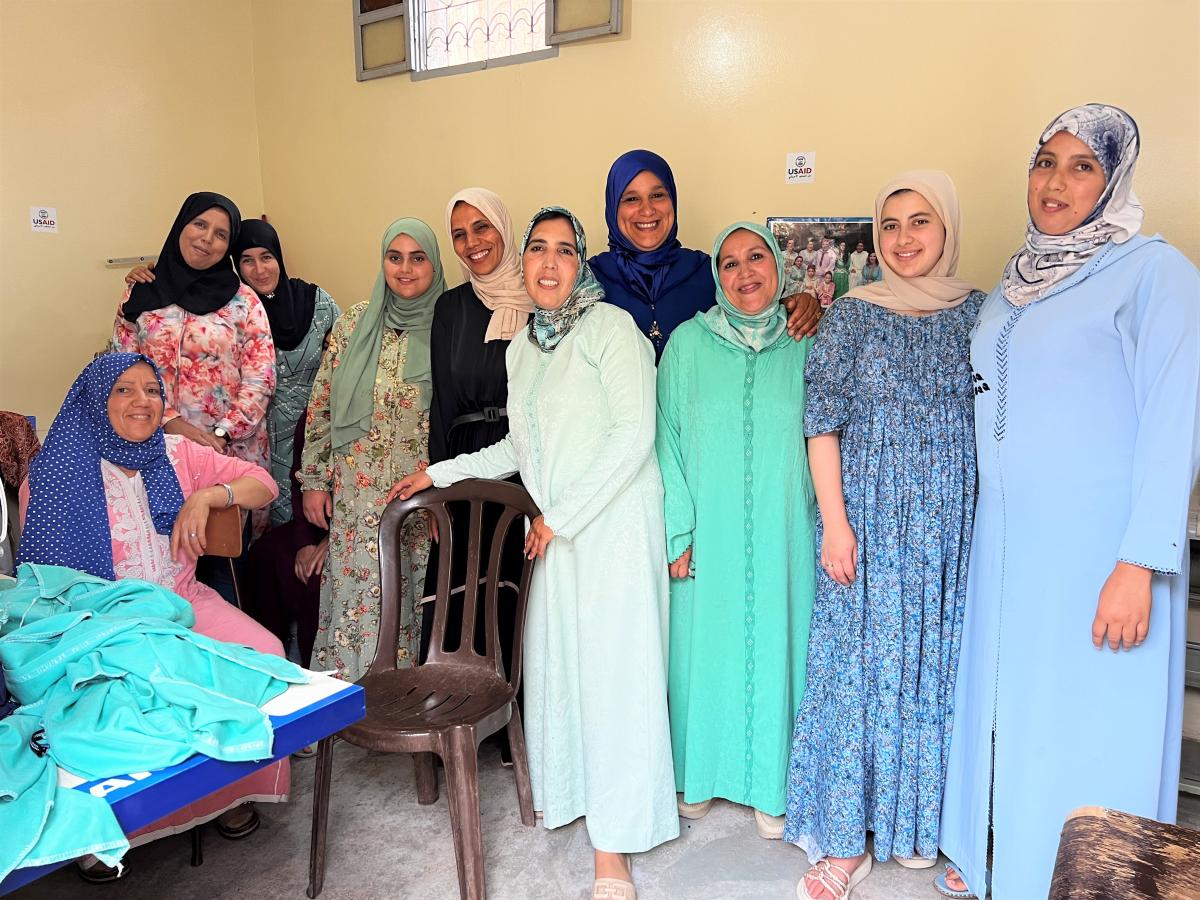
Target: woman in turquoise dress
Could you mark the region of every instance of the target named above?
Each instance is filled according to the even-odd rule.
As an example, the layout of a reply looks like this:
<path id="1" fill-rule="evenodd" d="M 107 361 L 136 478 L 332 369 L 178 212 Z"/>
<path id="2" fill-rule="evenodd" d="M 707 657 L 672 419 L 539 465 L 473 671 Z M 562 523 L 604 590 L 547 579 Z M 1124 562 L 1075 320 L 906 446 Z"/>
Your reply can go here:
<path id="1" fill-rule="evenodd" d="M 741 221 L 724 230 L 713 244 L 712 265 L 717 305 L 675 328 L 659 366 L 657 452 L 664 483 L 668 556 L 672 560 L 669 694 L 676 787 L 682 794 L 679 813 L 688 819 L 704 816 L 717 796 L 753 809 L 759 835 L 769 839 L 782 838 L 791 732 L 803 692 L 815 573 L 810 555 L 795 557 L 796 549 L 814 545 L 814 505 L 803 435 L 804 365 L 811 341 L 795 342 L 786 333 L 786 312 L 780 303 L 783 261 L 776 243 L 764 227 Z M 730 734 L 745 734 L 745 740 L 730 740 Z"/>
<path id="2" fill-rule="evenodd" d="M 885 280 L 853 289 L 827 311 L 806 364 L 808 392 L 804 426 L 819 511 L 817 529 L 820 566 L 811 624 L 806 691 L 796 722 L 790 767 L 786 839 L 801 846 L 814 864 L 797 887 L 798 898 L 840 900 L 871 871 L 865 833 L 874 832 L 874 857 L 922 868 L 936 860 L 945 756 L 948 748 L 975 492 L 974 393 L 968 352 L 970 331 L 984 295 L 954 275 L 958 257 L 958 205 L 953 183 L 944 172 L 908 172 L 885 186 L 876 199 L 873 244 L 878 250 Z"/>
<path id="3" fill-rule="evenodd" d="M 833 269 L 834 292 L 833 299 L 837 299 L 844 295 L 849 289 L 849 266 L 846 243 L 843 241 L 838 244 L 837 253 L 837 260 Z"/>
<path id="4" fill-rule="evenodd" d="M 391 498 L 473 477 L 502 478 L 517 473 L 543 513 L 531 523 L 525 550 L 542 558 L 534 572 L 524 635 L 524 722 L 534 802 L 546 828 L 558 828 L 584 816 L 595 855 L 594 898 L 635 900 L 629 854 L 644 852 L 679 835 L 667 707 L 667 636 L 669 603 L 662 482 L 655 454 L 655 362 L 653 348 L 628 312 L 602 300 L 605 292 L 587 264 L 583 228 L 567 210 L 548 206 L 534 215 L 522 244 L 523 282 L 534 303 L 534 319 L 515 335 L 507 351 L 509 435 L 489 447 L 442 461 L 405 477 L 392 490 Z"/>
<path id="5" fill-rule="evenodd" d="M 977 439 L 980 487 L 942 827 L 942 848 L 956 865 L 939 884 L 984 895 L 988 882 L 988 847 L 992 842 L 991 891 L 996 900 L 1047 896 L 1063 821 L 1078 806 L 1099 805 L 1170 823 L 1176 819 L 1180 762 L 1188 575 L 1187 513 L 1200 453 L 1200 275 L 1192 264 L 1160 236 L 1139 236 L 1143 213 L 1131 186 L 1139 148 L 1138 127 L 1127 113 L 1110 105 L 1088 104 L 1060 114 L 1042 133 L 1028 172 L 1026 239 L 983 307 L 971 351 L 977 382 Z"/>

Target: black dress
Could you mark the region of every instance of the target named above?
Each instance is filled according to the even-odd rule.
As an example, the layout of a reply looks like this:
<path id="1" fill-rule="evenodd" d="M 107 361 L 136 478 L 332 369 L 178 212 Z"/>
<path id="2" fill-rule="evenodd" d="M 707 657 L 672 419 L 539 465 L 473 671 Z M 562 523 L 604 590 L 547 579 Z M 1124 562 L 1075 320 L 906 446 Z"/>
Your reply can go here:
<path id="1" fill-rule="evenodd" d="M 507 375 L 505 357 L 510 341 L 483 341 L 492 313 L 477 297 L 469 281 L 442 294 L 437 301 L 431 331 L 431 365 L 433 389 L 430 416 L 429 458 L 431 464 L 484 448 L 505 438 L 509 429 L 507 416 L 501 412 L 507 404 Z M 451 507 L 456 551 L 451 570 L 452 588 L 461 587 L 465 580 L 467 532 L 467 509 L 464 503 L 461 510 Z M 509 673 L 515 619 L 511 592 L 503 590 L 499 593 L 498 626 L 506 673 Z M 511 529 L 501 565 L 501 579 L 518 584 L 523 563 L 523 535 L 518 527 Z M 457 648 L 455 637 L 461 626 L 461 600 L 451 603 L 447 625 L 447 651 Z M 424 594 L 431 597 L 436 591 L 438 544 L 431 548 Z M 420 660 L 425 661 L 432 633 L 432 611 L 422 616 Z M 485 510 L 482 533 L 486 542 L 498 519 L 498 509 Z M 475 645 L 479 653 L 485 651 L 482 610 L 478 612 Z M 520 484 L 518 475 L 508 480 Z"/>

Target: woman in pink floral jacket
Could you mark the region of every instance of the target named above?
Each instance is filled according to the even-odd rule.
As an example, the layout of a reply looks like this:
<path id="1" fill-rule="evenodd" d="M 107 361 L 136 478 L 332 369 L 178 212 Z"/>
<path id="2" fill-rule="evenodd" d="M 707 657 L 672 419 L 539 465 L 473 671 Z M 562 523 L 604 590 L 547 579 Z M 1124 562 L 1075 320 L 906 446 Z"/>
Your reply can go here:
<path id="1" fill-rule="evenodd" d="M 228 252 L 240 228 L 240 211 L 227 197 L 209 192 L 192 193 L 183 204 L 160 253 L 153 282 L 133 285 L 125 296 L 115 321 L 113 346 L 116 350 L 142 353 L 154 361 L 162 376 L 166 392 L 165 431 L 266 468 L 270 463 L 265 411 L 275 390 L 274 347 L 267 315 L 255 292 L 240 282 Z M 255 513 L 256 534 L 266 525 L 265 510 Z"/>

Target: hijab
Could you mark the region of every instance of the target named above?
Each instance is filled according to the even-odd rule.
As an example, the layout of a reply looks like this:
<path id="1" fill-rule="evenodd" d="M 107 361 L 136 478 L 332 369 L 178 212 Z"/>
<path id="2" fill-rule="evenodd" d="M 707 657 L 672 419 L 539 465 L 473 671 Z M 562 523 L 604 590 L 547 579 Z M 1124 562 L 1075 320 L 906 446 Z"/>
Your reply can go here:
<path id="1" fill-rule="evenodd" d="M 367 435 L 370 430 L 374 411 L 374 387 L 383 337 L 386 329 L 406 331 L 408 335 L 407 355 L 402 374 L 403 381 L 419 386 L 422 409 L 429 406 L 432 382 L 430 363 L 430 332 L 435 302 L 445 290 L 444 274 L 436 238 L 428 225 L 416 218 L 402 218 L 393 222 L 384 233 L 380 251 L 380 269 L 367 308 L 360 314 L 348 344 L 332 377 L 331 390 L 331 416 L 332 446 L 336 449 Z M 383 269 L 383 260 L 392 241 L 402 233 L 411 237 L 429 257 L 433 267 L 433 279 L 428 289 L 416 298 L 409 300 L 399 297 L 388 286 Z"/>
<path id="2" fill-rule="evenodd" d="M 202 270 L 194 269 L 184 261 L 179 245 L 182 230 L 197 217 L 210 209 L 218 208 L 226 212 L 230 221 L 229 247 L 233 248 L 239 236 L 241 217 L 237 206 L 228 198 L 214 192 L 198 192 L 190 195 L 183 203 L 155 264 L 153 283 L 135 284 L 123 309 L 123 316 L 134 323 L 143 312 L 160 309 L 170 305 L 177 305 L 193 315 L 207 315 L 224 307 L 236 294 L 240 286 L 240 281 L 229 252 L 213 266 Z"/>
<path id="3" fill-rule="evenodd" d="M 529 341 L 545 353 L 550 353 L 577 325 L 593 305 L 605 297 L 604 289 L 593 273 L 586 256 L 586 239 L 582 225 L 570 211 L 558 206 L 547 206 L 539 210 L 530 221 L 521 244 L 520 253 L 524 254 L 534 227 L 544 219 L 555 216 L 565 217 L 572 224 L 579 263 L 579 267 L 568 298 L 557 309 L 549 310 L 534 306 L 533 320 L 528 332 Z"/>
<path id="4" fill-rule="evenodd" d="M 956 307 L 975 289 L 971 284 L 955 276 L 959 254 L 960 213 L 955 185 L 947 173 L 935 170 L 914 170 L 900 175 L 884 186 L 876 197 L 874 218 L 872 225 L 874 247 L 880 247 L 880 222 L 884 205 L 891 195 L 904 189 L 921 194 L 944 225 L 945 239 L 942 255 L 929 273 L 923 276 L 903 277 L 892 271 L 882 254 L 877 255 L 883 278 L 879 281 L 858 285 L 842 296 L 857 298 L 896 312 L 930 312 Z"/>
<path id="5" fill-rule="evenodd" d="M 492 191 L 482 188 L 466 188 L 455 194 L 449 201 L 446 211 L 447 231 L 453 239 L 450 221 L 455 206 L 460 202 L 476 207 L 500 234 L 503 246 L 500 262 L 492 272 L 484 276 L 476 275 L 459 260 L 464 277 L 469 280 L 477 297 L 492 313 L 484 338 L 484 343 L 496 340 L 510 340 L 526 324 L 534 305 L 524 286 L 521 269 L 520 252 L 516 242 L 509 212 L 500 198 Z"/>
<path id="6" fill-rule="evenodd" d="M 775 346 L 782 337 L 786 338 L 787 315 L 780 301 L 784 287 L 784 260 L 777 244 L 767 229 L 760 225 L 746 221 L 731 224 L 717 236 L 711 256 L 713 277 L 716 285 L 716 304 L 703 314 L 709 329 L 732 344 L 757 353 Z M 748 314 L 739 309 L 728 297 L 720 281 L 719 257 L 721 248 L 728 237 L 737 230 L 746 230 L 761 238 L 774 259 L 778 279 L 772 302 L 756 314 Z"/>
<path id="7" fill-rule="evenodd" d="M 135 443 L 120 437 L 112 427 L 106 406 L 115 381 L 131 366 L 145 362 L 154 372 L 163 398 L 166 394 L 157 368 L 149 358 L 139 353 L 114 353 L 100 356 L 87 366 L 72 385 L 48 433 L 46 443 L 30 465 L 28 506 L 17 561 L 69 567 L 109 580 L 114 579 L 111 530 L 100 461 L 104 459 L 124 468 L 140 471 L 147 493 L 155 532 L 169 535 L 185 498 L 167 452 L 161 425 L 149 439 Z"/>
<path id="8" fill-rule="evenodd" d="M 1066 131 L 1088 146 L 1102 166 L 1106 179 L 1105 189 L 1088 217 L 1076 228 L 1064 235 L 1047 235 L 1038 230 L 1031 218 L 1026 229 L 1025 244 L 1009 261 L 1002 277 L 1002 290 L 1009 302 L 1016 306 L 1023 306 L 1044 296 L 1049 290 L 1075 273 L 1107 242 L 1124 243 L 1139 232 L 1143 218 L 1143 208 L 1132 190 L 1132 177 L 1140 149 L 1139 133 L 1136 123 L 1125 111 L 1110 105 L 1092 103 L 1070 109 L 1056 117 L 1043 132 L 1030 161 L 1030 172 L 1042 147 L 1057 133 Z"/>
<path id="9" fill-rule="evenodd" d="M 276 258 L 279 270 L 279 280 L 274 292 L 270 297 L 259 296 L 268 317 L 275 347 L 285 351 L 295 350 L 307 336 L 314 315 L 317 286 L 299 279 L 288 277 L 278 235 L 273 226 L 259 219 L 252 219 L 243 223 L 239 237 L 233 245 L 232 258 L 240 272 L 240 259 L 243 252 L 252 248 L 266 249 Z"/>
<path id="10" fill-rule="evenodd" d="M 684 270 L 676 281 L 687 278 L 706 263 L 706 254 L 682 248 L 677 236 L 679 207 L 676 187 L 671 168 L 661 156 L 649 150 L 630 150 L 616 159 L 608 174 L 605 197 L 605 215 L 608 231 L 609 253 L 599 255 L 591 262 L 605 280 L 618 281 L 626 285 L 632 294 L 648 304 L 656 304 L 666 291 L 668 279 L 674 268 L 683 266 Z M 675 219 L 663 243 L 651 251 L 640 250 L 620 229 L 617 216 L 622 196 L 630 183 L 643 171 L 649 171 L 659 179 L 669 194 L 675 213 Z"/>

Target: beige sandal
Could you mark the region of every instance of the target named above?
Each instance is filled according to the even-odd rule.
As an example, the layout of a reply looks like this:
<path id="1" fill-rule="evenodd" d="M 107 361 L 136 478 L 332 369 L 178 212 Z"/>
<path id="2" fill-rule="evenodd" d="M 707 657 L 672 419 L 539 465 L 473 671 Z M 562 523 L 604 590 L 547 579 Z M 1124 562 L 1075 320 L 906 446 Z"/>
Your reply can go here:
<path id="1" fill-rule="evenodd" d="M 630 881 L 608 877 L 595 879 L 593 889 L 592 900 L 636 900 L 637 895 L 635 885 Z M 625 854 L 626 867 L 632 879 L 632 864 L 630 856 Z"/>
<path id="2" fill-rule="evenodd" d="M 712 798 L 696 803 L 690 803 L 683 801 L 682 794 L 677 797 L 677 808 L 679 816 L 691 820 L 697 820 L 706 816 L 709 812 L 714 802 Z"/>
<path id="3" fill-rule="evenodd" d="M 872 856 L 868 853 L 863 861 L 850 873 L 840 866 L 832 863 L 826 858 L 820 860 L 806 872 L 797 885 L 796 896 L 799 900 L 819 900 L 808 891 L 808 875 L 815 872 L 815 880 L 832 896 L 833 900 L 849 900 L 855 887 L 869 875 L 872 865 Z"/>

